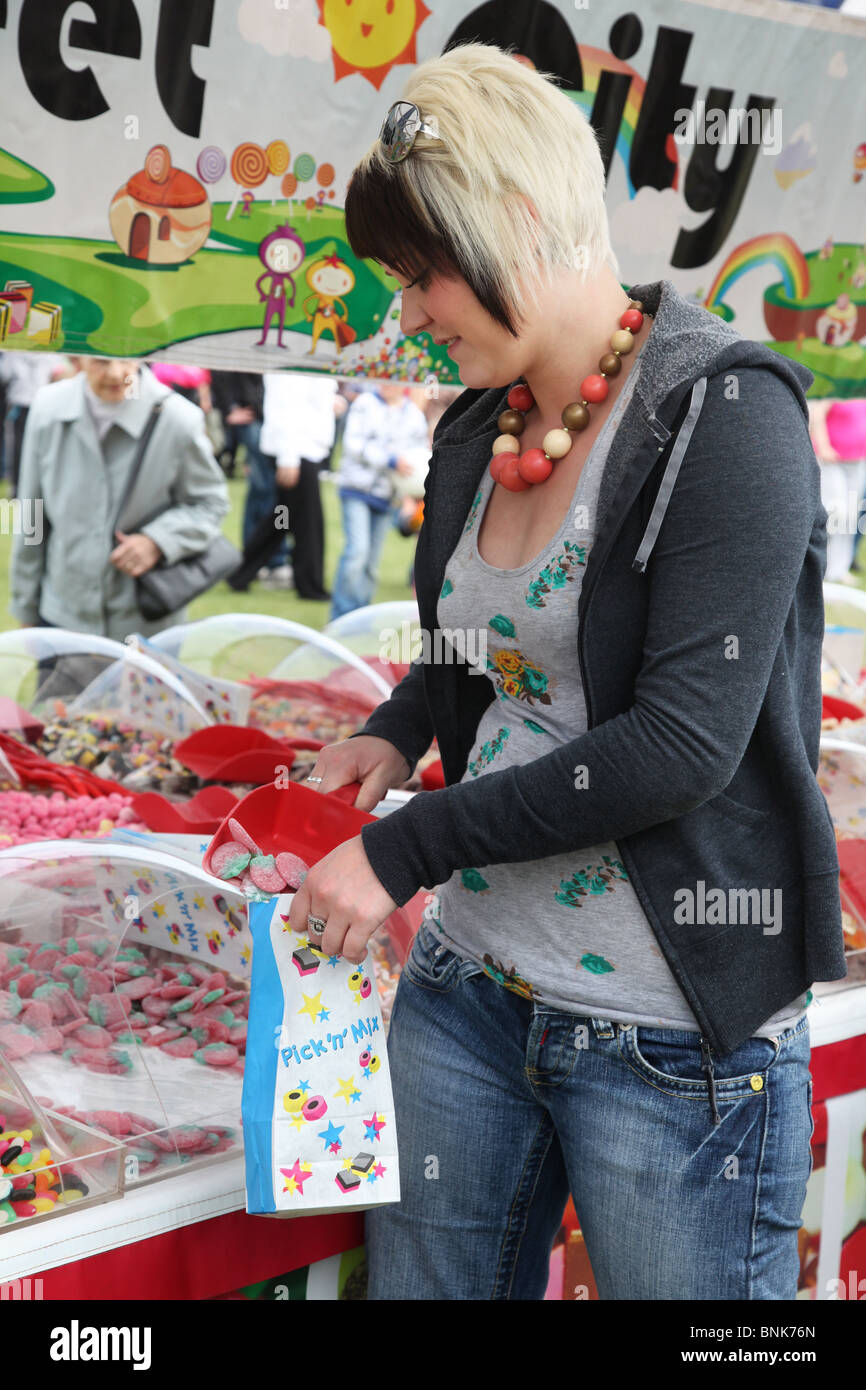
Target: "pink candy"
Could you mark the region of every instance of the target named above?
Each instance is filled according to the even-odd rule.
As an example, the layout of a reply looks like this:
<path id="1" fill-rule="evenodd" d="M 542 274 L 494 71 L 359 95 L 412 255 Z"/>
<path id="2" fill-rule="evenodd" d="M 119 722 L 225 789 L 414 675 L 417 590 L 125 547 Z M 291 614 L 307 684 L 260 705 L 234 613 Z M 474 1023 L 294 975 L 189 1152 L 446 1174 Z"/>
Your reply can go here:
<path id="1" fill-rule="evenodd" d="M 1 791 L 0 796 L 0 845 L 21 844 L 35 840 L 103 835 L 121 823 L 135 829 L 146 829 L 144 825 L 136 820 L 130 798 L 115 792 L 99 797 L 80 796 L 69 798 L 56 791 L 50 796 L 22 791 Z"/>

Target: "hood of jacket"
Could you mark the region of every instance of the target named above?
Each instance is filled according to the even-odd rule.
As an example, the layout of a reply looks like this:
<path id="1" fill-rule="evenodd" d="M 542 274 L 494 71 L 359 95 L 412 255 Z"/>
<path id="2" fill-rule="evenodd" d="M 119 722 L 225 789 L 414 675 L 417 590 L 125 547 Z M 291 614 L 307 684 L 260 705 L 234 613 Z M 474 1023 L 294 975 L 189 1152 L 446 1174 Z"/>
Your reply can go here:
<path id="1" fill-rule="evenodd" d="M 640 301 L 653 320 L 631 400 L 617 429 L 617 448 L 610 451 L 599 489 L 596 519 L 600 528 L 631 456 L 644 444 L 649 429 L 669 456 L 650 521 L 634 561 L 634 568 L 643 571 L 659 530 L 684 455 L 701 410 L 708 377 L 724 372 L 732 374 L 731 391 L 736 392 L 736 368 L 764 367 L 774 372 L 790 387 L 808 424 L 807 392 L 814 379 L 813 373 L 800 363 L 752 339 L 745 338 L 719 316 L 684 298 L 669 280 L 631 286 L 629 297 Z M 445 412 L 434 435 L 434 446 L 460 450 L 489 434 L 491 443 L 498 433 L 497 418 L 505 407 L 509 387 L 485 389 L 467 388 Z"/>

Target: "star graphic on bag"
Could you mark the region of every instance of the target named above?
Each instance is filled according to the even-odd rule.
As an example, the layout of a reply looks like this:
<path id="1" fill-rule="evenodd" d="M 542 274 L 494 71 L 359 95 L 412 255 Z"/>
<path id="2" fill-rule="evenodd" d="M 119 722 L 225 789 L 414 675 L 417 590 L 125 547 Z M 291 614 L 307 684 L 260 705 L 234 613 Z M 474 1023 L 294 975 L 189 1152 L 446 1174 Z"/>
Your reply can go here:
<path id="1" fill-rule="evenodd" d="M 336 1154 L 342 1146 L 341 1135 L 345 1126 L 336 1126 L 333 1122 L 329 1122 L 328 1130 L 318 1132 L 318 1136 L 324 1141 L 325 1146 L 331 1153 Z"/>
<path id="2" fill-rule="evenodd" d="M 379 1140 L 380 1131 L 385 1125 L 385 1121 L 374 1112 L 371 1120 L 362 1122 L 365 1127 L 365 1140 Z"/>
<path id="3" fill-rule="evenodd" d="M 347 1079 L 338 1078 L 338 1087 L 334 1094 L 334 1098 L 338 1097 L 348 1102 L 352 1097 L 353 1094 L 358 1094 L 355 1090 L 354 1076 L 351 1076 Z"/>
<path id="4" fill-rule="evenodd" d="M 320 1012 L 322 1007 L 321 1000 L 321 990 L 316 995 L 310 996 L 303 994 L 304 1003 L 298 1011 L 298 1014 L 308 1014 L 312 1021 L 316 1022 L 316 1016 Z"/>
<path id="5" fill-rule="evenodd" d="M 312 1174 L 312 1166 L 308 1163 L 302 1163 L 298 1157 L 290 1168 L 280 1168 L 280 1172 L 286 1180 L 283 1192 L 295 1193 L 296 1191 L 303 1195 L 303 1184 Z"/>

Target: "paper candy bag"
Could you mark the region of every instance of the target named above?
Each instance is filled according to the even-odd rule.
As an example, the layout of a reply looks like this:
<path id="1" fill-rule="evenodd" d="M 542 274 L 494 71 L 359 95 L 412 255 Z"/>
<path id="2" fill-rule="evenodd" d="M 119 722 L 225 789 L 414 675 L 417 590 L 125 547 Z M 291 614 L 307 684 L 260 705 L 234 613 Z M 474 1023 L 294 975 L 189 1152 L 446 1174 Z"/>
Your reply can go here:
<path id="1" fill-rule="evenodd" d="M 251 997 L 242 1103 L 248 1213 L 291 1215 L 362 1209 L 400 1200 L 397 1146 L 388 1060 L 372 957 L 368 956 L 361 966 L 310 947 L 308 936 L 292 934 L 288 924 L 292 893 L 248 906 L 253 942 Z"/>

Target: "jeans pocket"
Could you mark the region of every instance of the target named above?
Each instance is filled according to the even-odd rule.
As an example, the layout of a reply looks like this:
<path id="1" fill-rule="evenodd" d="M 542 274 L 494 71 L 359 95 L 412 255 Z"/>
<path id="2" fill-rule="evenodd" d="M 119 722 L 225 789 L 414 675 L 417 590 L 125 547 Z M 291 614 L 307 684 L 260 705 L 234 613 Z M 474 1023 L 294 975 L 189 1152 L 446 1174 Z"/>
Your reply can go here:
<path id="1" fill-rule="evenodd" d="M 693 1032 L 637 1026 L 620 1030 L 620 1050 L 630 1067 L 648 1083 L 672 1093 L 690 1097 L 706 1096 L 708 1092 L 707 1077 L 703 1070 L 699 1035 Z M 772 1039 L 751 1038 L 727 1056 L 712 1056 L 715 1087 L 719 1099 L 733 1100 L 760 1095 L 765 1089 L 769 1073 L 779 1054 Z"/>
<path id="2" fill-rule="evenodd" d="M 431 928 L 422 923 L 415 937 L 402 973 L 413 983 L 423 988 L 443 993 L 450 991 L 466 976 L 466 966 L 472 967 L 472 963 L 465 961 L 441 942 Z"/>

